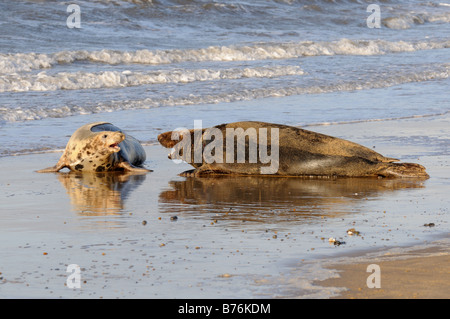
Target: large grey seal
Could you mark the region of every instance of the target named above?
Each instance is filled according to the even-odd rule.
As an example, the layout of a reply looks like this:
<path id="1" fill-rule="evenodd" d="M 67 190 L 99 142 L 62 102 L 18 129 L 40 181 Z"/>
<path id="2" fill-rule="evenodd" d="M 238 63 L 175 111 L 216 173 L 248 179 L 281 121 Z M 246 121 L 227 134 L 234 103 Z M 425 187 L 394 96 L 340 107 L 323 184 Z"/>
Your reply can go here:
<path id="1" fill-rule="evenodd" d="M 133 137 L 122 132 L 118 127 L 106 122 L 97 122 L 86 124 L 75 131 L 69 140 L 62 156 L 55 166 L 37 171 L 41 173 L 50 172 L 56 172 L 66 167 L 72 171 L 89 172 L 98 172 L 117 171 L 121 170 L 142 173 L 152 171 L 142 167 L 146 157 L 145 151 L 140 143 Z"/>
<path id="2" fill-rule="evenodd" d="M 364 146 L 342 139 L 290 126 L 260 122 L 246 121 L 218 125 L 208 129 L 187 130 L 176 140 L 171 139 L 174 132 L 166 132 L 159 135 L 158 140 L 162 145 L 168 148 L 174 148 L 169 158 L 173 159 L 182 157 L 186 149 L 177 148 L 185 139 L 190 140 L 191 146 L 188 150 L 189 156 L 184 155 L 184 160 L 196 168 L 195 170 L 184 172 L 183 176 L 196 176 L 218 174 L 264 175 L 263 169 L 267 167 L 268 160 L 262 162 L 262 157 L 257 161 L 250 161 L 251 145 L 257 145 L 259 149 L 259 156 L 262 149 L 272 149 L 276 145 L 277 156 L 272 158 L 276 165 L 276 170 L 268 173 L 272 175 L 285 176 L 330 177 L 407 177 L 428 178 L 425 168 L 419 164 L 407 163 L 395 163 L 397 159 L 386 157 Z M 223 160 L 213 162 L 204 158 L 200 162 L 194 158 L 194 154 L 205 153 L 209 153 L 210 157 Z M 233 143 L 231 147 L 223 142 L 229 131 L 234 132 Z M 245 147 L 245 161 L 236 160 L 236 154 Z M 271 134 L 271 138 L 262 136 Z"/>

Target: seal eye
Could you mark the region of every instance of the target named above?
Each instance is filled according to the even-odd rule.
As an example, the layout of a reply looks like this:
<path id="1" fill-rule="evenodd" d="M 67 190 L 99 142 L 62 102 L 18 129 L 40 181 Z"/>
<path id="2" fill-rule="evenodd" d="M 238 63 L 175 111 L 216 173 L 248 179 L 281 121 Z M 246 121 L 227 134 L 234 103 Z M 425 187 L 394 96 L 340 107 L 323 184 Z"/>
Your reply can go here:
<path id="1" fill-rule="evenodd" d="M 107 138 L 109 136 L 106 134 L 102 136 L 104 137 L 102 138 Z"/>

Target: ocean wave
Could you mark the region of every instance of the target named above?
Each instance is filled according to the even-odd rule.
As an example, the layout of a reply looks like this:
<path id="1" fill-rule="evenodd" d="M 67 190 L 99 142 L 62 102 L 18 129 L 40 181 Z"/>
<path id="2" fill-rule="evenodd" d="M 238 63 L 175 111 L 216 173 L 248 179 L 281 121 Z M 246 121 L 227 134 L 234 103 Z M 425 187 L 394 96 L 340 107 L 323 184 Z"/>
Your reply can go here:
<path id="1" fill-rule="evenodd" d="M 48 54 L 30 53 L 17 53 L 15 54 L 0 54 L 0 74 L 12 74 L 18 72 L 28 72 L 33 70 L 40 69 L 51 68 L 56 62 L 52 56 Z"/>
<path id="2" fill-rule="evenodd" d="M 187 83 L 199 81 L 210 81 L 226 79 L 257 78 L 268 78 L 297 75 L 303 75 L 304 71 L 299 66 L 275 66 L 273 67 L 267 67 L 220 69 L 205 69 L 187 70 L 183 69 L 154 71 L 149 72 L 113 71 L 108 71 L 92 73 L 88 72 L 76 72 L 72 73 L 66 72 L 57 73 L 53 75 L 48 75 L 45 71 L 35 75 L 12 75 L 0 76 L 0 92 L 48 91 L 65 90 L 93 89 L 123 87 L 155 84 L 178 83 Z"/>
<path id="3" fill-rule="evenodd" d="M 148 50 L 124 51 L 109 50 L 91 51 L 82 50 L 76 51 L 62 51 L 51 54 L 26 53 L 10 54 L 0 54 L 0 74 L 11 74 L 49 68 L 59 64 L 70 64 L 78 62 L 86 62 L 101 63 L 110 65 L 131 64 L 141 64 L 156 65 L 189 62 L 209 62 L 252 61 L 274 59 L 289 59 L 309 56 L 355 55 L 381 55 L 391 53 L 414 52 L 414 51 L 450 48 L 450 40 L 434 40 L 413 42 L 403 41 L 369 40 L 350 40 L 345 38 L 337 41 L 321 42 L 309 41 L 282 43 L 261 43 L 245 46 L 214 46 L 197 49 Z"/>
<path id="4" fill-rule="evenodd" d="M 30 108 L 20 107 L 12 109 L 4 107 L 0 107 L 0 121 L 13 122 L 33 120 L 37 120 L 50 117 L 57 118 L 66 117 L 76 115 L 118 111 L 120 110 L 143 109 L 172 106 L 225 103 L 239 101 L 273 97 L 279 97 L 308 94 L 318 94 L 345 91 L 351 91 L 382 88 L 413 82 L 421 82 L 433 80 L 446 79 L 449 77 L 450 64 L 444 64 L 442 70 L 438 71 L 426 71 L 410 74 L 396 74 L 364 82 L 356 81 L 343 82 L 326 85 L 318 85 L 302 87 L 266 88 L 247 89 L 238 91 L 199 95 L 191 94 L 187 96 L 158 98 L 148 98 L 139 100 L 117 101 L 106 103 L 99 103 L 95 105 L 52 107 L 38 107 Z"/>
<path id="5" fill-rule="evenodd" d="M 409 29 L 415 25 L 421 25 L 427 23 L 450 23 L 450 12 L 443 12 L 441 13 L 433 13 L 435 14 L 427 13 L 413 13 L 405 14 L 398 16 L 389 17 L 382 19 L 382 24 L 386 27 L 391 29 L 400 30 Z"/>

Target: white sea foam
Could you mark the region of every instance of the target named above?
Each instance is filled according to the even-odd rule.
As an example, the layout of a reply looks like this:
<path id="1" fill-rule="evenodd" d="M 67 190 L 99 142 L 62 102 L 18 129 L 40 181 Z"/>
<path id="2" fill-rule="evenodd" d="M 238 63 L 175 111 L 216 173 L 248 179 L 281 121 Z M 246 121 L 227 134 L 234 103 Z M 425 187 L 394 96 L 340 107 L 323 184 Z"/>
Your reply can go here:
<path id="1" fill-rule="evenodd" d="M 304 71 L 299 66 L 277 66 L 275 67 L 267 67 L 219 69 L 204 69 L 188 70 L 184 69 L 166 70 L 146 72 L 116 71 L 108 71 L 92 73 L 90 72 L 63 72 L 50 75 L 43 71 L 36 75 L 32 75 L 28 74 L 22 75 L 17 74 L 0 76 L 0 92 L 48 91 L 61 90 L 59 89 L 70 90 L 124 87 L 154 84 L 177 83 L 188 83 L 198 81 L 209 81 L 227 79 L 254 78 L 260 78 L 264 77 L 268 78 L 295 75 L 303 75 Z"/>
<path id="2" fill-rule="evenodd" d="M 17 53 L 15 54 L 0 54 L 0 74 L 9 74 L 13 73 L 18 72 L 30 71 L 38 69 L 51 68 L 55 61 L 52 56 L 47 54 L 29 53 Z"/>
<path id="3" fill-rule="evenodd" d="M 214 46 L 198 49 L 149 50 L 121 51 L 110 50 L 90 51 L 83 50 L 75 51 L 62 51 L 51 54 L 25 53 L 11 54 L 0 54 L 0 74 L 7 74 L 49 68 L 59 64 L 68 64 L 83 61 L 113 65 L 126 64 L 144 64 L 155 65 L 188 62 L 199 62 L 212 61 L 217 62 L 240 61 L 249 61 L 273 59 L 289 59 L 307 56 L 356 55 L 380 55 L 390 53 L 412 52 L 422 50 L 450 48 L 450 40 L 435 41 L 431 40 L 414 42 L 400 41 L 370 40 L 356 40 L 342 39 L 337 41 L 323 42 L 308 41 L 283 43 L 262 43 L 246 46 Z"/>
<path id="4" fill-rule="evenodd" d="M 33 108 L 19 107 L 12 109 L 4 108 L 0 108 L 0 120 L 12 122 L 32 120 L 37 120 L 50 117 L 65 117 L 82 114 L 87 114 L 135 109 L 147 109 L 165 106 L 192 105 L 222 103 L 273 97 L 279 97 L 306 94 L 317 94 L 344 91 L 352 91 L 388 87 L 406 83 L 445 79 L 449 77 L 450 64 L 444 64 L 441 71 L 425 71 L 416 73 L 391 75 L 378 79 L 370 80 L 365 82 L 353 81 L 343 82 L 326 85 L 315 85 L 303 87 L 267 88 L 246 89 L 239 91 L 226 92 L 215 94 L 209 94 L 199 95 L 191 94 L 179 97 L 172 96 L 164 98 L 150 98 L 135 100 L 118 101 L 105 103 L 99 103 L 95 105 L 72 106 Z"/>
<path id="5" fill-rule="evenodd" d="M 382 21 L 383 25 L 391 29 L 395 29 L 399 30 L 404 29 L 408 29 L 415 25 L 419 25 L 427 23 L 450 23 L 450 12 L 443 12 L 438 14 L 422 13 L 412 13 L 389 17 L 383 19 Z"/>

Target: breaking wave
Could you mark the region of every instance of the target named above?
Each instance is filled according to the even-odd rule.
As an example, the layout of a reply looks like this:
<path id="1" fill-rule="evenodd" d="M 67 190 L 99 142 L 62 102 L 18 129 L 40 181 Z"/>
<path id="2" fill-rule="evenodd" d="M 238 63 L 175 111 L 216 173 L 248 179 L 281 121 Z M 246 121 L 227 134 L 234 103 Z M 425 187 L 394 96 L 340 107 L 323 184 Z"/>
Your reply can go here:
<path id="1" fill-rule="evenodd" d="M 51 68 L 59 64 L 69 64 L 79 62 L 89 62 L 113 65 L 126 64 L 142 64 L 155 65 L 191 62 L 204 62 L 211 61 L 215 62 L 248 61 L 275 59 L 289 59 L 312 56 L 353 55 L 381 55 L 391 53 L 411 52 L 423 50 L 450 48 L 450 40 L 434 40 L 413 42 L 401 41 L 369 40 L 358 40 L 342 39 L 337 41 L 322 42 L 310 41 L 279 43 L 261 43 L 245 46 L 214 46 L 198 49 L 149 50 L 123 51 L 111 50 L 89 51 L 84 50 L 74 51 L 62 51 L 50 54 L 30 53 L 0 54 L 0 74 L 11 74 Z"/>
<path id="2" fill-rule="evenodd" d="M 210 81 L 228 79 L 255 78 L 267 78 L 297 75 L 303 75 L 304 71 L 299 66 L 277 66 L 275 67 L 235 68 L 214 70 L 206 69 L 188 70 L 182 69 L 145 72 L 117 71 L 108 71 L 92 73 L 90 72 L 63 72 L 52 75 L 48 75 L 45 71 L 35 75 L 12 75 L 0 76 L 0 92 L 48 91 L 63 90 L 93 89 L 123 87 L 155 84 L 178 83 L 188 83 L 198 81 Z"/>
<path id="3" fill-rule="evenodd" d="M 450 23 L 450 12 L 448 13 L 433 14 L 425 13 L 411 13 L 385 18 L 382 20 L 382 24 L 387 27 L 391 29 L 401 30 L 404 29 L 409 29 L 415 25 L 421 25 L 427 23 Z"/>
<path id="4" fill-rule="evenodd" d="M 0 107 L 0 120 L 11 122 L 33 120 L 37 120 L 50 117 L 57 118 L 83 114 L 89 114 L 114 111 L 136 109 L 147 109 L 165 106 L 192 105 L 201 104 L 210 104 L 250 100 L 261 98 L 278 97 L 305 94 L 317 94 L 344 91 L 352 91 L 369 89 L 384 88 L 401 84 L 434 80 L 445 79 L 449 78 L 449 73 L 450 65 L 444 63 L 442 71 L 425 71 L 417 73 L 401 74 L 388 75 L 378 79 L 369 80 L 364 82 L 356 81 L 351 81 L 324 85 L 302 86 L 278 88 L 264 88 L 246 89 L 238 91 L 199 95 L 191 94 L 184 96 L 176 97 L 150 98 L 135 100 L 104 102 L 93 105 L 52 107 L 37 107 L 31 108 L 19 107 L 12 109 Z"/>

